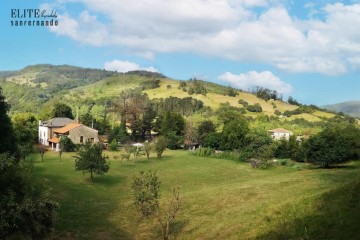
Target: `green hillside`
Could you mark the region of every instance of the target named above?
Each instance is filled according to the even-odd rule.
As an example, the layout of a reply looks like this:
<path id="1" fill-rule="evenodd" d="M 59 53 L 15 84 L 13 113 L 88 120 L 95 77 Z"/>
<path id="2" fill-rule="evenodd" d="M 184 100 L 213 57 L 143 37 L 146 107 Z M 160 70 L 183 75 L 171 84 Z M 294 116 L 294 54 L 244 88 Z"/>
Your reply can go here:
<path id="1" fill-rule="evenodd" d="M 122 90 L 133 88 L 139 88 L 148 94 L 150 99 L 159 98 L 167 98 L 171 96 L 180 98 L 191 97 L 202 101 L 204 105 L 210 107 L 214 110 L 218 109 L 220 105 L 227 103 L 231 106 L 239 108 L 245 107 L 238 100 L 246 101 L 249 105 L 256 104 L 260 104 L 263 114 L 270 116 L 275 116 L 275 110 L 279 113 L 284 113 L 287 111 L 293 111 L 299 108 L 298 106 L 289 104 L 283 101 L 275 100 L 270 100 L 266 101 L 257 97 L 253 94 L 239 90 L 235 90 L 237 96 L 228 96 L 229 87 L 199 80 L 180 81 L 168 78 L 161 74 L 142 71 L 138 71 L 123 73 L 112 72 L 103 70 L 83 68 L 65 65 L 56 66 L 44 64 L 25 67 L 24 69 L 17 71 L 8 71 L 0 72 L 0 85 L 3 89 L 4 93 L 12 107 L 10 112 L 30 112 L 40 114 L 45 109 L 57 102 L 62 102 L 68 104 L 75 110 L 77 106 L 81 106 L 91 103 L 104 104 L 117 98 Z M 335 116 L 334 114 L 314 109 L 315 111 L 299 113 L 284 118 L 284 120 L 304 119 L 310 122 L 318 122 Z M 245 115 L 255 117 L 260 114 L 246 111 Z M 155 86 L 155 89 L 151 84 L 159 83 L 159 87 Z M 200 93 L 195 93 L 199 89 L 204 92 Z M 190 88 L 195 89 L 192 93 Z"/>

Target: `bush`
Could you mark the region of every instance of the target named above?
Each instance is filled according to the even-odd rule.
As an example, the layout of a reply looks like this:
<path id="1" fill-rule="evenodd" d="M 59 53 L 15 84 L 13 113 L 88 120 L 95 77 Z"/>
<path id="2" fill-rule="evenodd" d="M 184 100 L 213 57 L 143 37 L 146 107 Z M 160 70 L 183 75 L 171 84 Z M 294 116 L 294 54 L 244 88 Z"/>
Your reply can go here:
<path id="1" fill-rule="evenodd" d="M 258 103 L 253 104 L 255 105 L 249 105 L 245 108 L 249 111 L 252 112 L 262 112 L 262 108 L 260 104 Z"/>
<path id="2" fill-rule="evenodd" d="M 116 151 L 118 147 L 118 141 L 117 143 L 116 139 L 113 139 L 111 143 L 108 145 L 108 149 L 111 151 Z"/>
<path id="3" fill-rule="evenodd" d="M 67 152 L 72 152 L 76 150 L 76 146 L 72 141 L 71 139 L 66 136 L 61 136 L 60 140 L 60 144 L 62 151 Z"/>
<path id="4" fill-rule="evenodd" d="M 248 102 L 242 99 L 240 99 L 239 98 L 238 103 L 244 105 L 242 106 L 247 107 L 249 105 Z"/>

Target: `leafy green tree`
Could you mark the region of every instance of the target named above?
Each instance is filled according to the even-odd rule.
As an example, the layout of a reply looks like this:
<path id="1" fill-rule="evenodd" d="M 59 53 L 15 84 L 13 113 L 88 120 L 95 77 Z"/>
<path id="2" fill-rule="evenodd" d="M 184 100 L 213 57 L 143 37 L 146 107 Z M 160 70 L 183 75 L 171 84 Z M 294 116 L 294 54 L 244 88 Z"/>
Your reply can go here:
<path id="1" fill-rule="evenodd" d="M 109 145 L 108 144 L 108 149 L 111 151 L 116 151 L 118 147 L 118 141 L 117 143 L 116 139 L 113 139 Z"/>
<path id="2" fill-rule="evenodd" d="M 2 94 L 2 89 L 0 86 L 0 153 L 3 153 L 7 152 L 11 154 L 15 154 L 17 153 L 17 149 L 16 138 L 15 138 L 13 126 L 10 119 L 7 114 L 10 108 L 10 107 L 6 101 L 5 97 Z"/>
<path id="3" fill-rule="evenodd" d="M 160 227 L 162 232 L 163 238 L 165 240 L 169 240 L 169 231 L 171 223 L 174 221 L 180 209 L 181 204 L 180 197 L 178 189 L 173 188 L 173 195 L 167 210 L 164 211 L 159 202 L 160 196 L 160 182 L 158 177 L 156 176 L 156 172 L 148 171 L 150 172 L 144 173 L 142 170 L 139 175 L 134 178 L 131 185 L 133 194 L 133 203 L 136 208 L 140 214 L 140 220 L 148 219 L 155 216 Z"/>
<path id="4" fill-rule="evenodd" d="M 56 211 L 59 204 L 52 200 L 49 190 L 32 179 L 26 169 L 22 168 L 15 158 L 7 154 L 0 154 L 0 224 L 0 238 L 4 239 L 16 233 L 21 233 L 25 235 L 29 235 L 33 239 L 43 239 L 51 230 L 53 226 Z"/>
<path id="5" fill-rule="evenodd" d="M 205 135 L 203 143 L 204 148 L 205 147 L 207 147 L 215 149 L 220 149 L 220 145 L 222 140 L 222 133 L 214 132 L 212 132 Z"/>
<path id="6" fill-rule="evenodd" d="M 80 115 L 80 122 L 85 125 L 89 127 L 94 127 L 92 126 L 96 124 L 96 123 L 92 116 L 88 111 L 87 113 L 86 113 L 82 115 Z"/>
<path id="7" fill-rule="evenodd" d="M 63 136 L 60 137 L 60 147 L 63 152 L 71 152 L 75 151 L 76 147 L 76 146 L 68 136 L 63 135 Z"/>
<path id="8" fill-rule="evenodd" d="M 161 157 L 163 153 L 166 149 L 168 142 L 167 144 L 167 140 L 164 136 L 161 136 L 157 137 L 154 141 L 154 150 L 156 153 L 158 158 L 162 158 Z"/>
<path id="9" fill-rule="evenodd" d="M 54 106 L 52 113 L 52 116 L 55 117 L 66 117 L 71 119 L 75 119 L 74 118 L 71 107 L 63 103 L 56 103 Z"/>
<path id="10" fill-rule="evenodd" d="M 161 134 L 165 136 L 169 133 L 174 131 L 176 135 L 182 135 L 184 134 L 185 122 L 184 118 L 179 114 L 174 112 L 166 111 L 160 118 L 158 122 L 158 129 Z"/>
<path id="11" fill-rule="evenodd" d="M 125 141 L 129 140 L 129 137 L 127 133 L 125 124 L 121 123 L 119 126 L 115 126 L 114 128 L 110 130 L 108 137 L 109 142 L 112 142 L 114 138 L 115 139 L 123 143 L 123 142 L 127 142 Z"/>
<path id="12" fill-rule="evenodd" d="M 244 139 L 249 130 L 249 125 L 245 118 L 243 117 L 242 117 L 237 119 L 229 121 L 230 122 L 225 123 L 222 133 L 222 135 L 221 148 L 225 150 L 232 150 L 241 148 L 244 144 Z"/>
<path id="13" fill-rule="evenodd" d="M 91 143 L 87 142 L 80 148 L 80 149 L 75 157 L 74 155 L 75 161 L 75 170 L 79 171 L 83 171 L 83 173 L 89 172 L 90 173 L 91 181 L 93 181 L 93 174 L 96 174 L 101 175 L 108 172 L 109 168 L 109 164 L 105 161 L 109 158 L 108 157 L 103 155 L 102 152 L 103 150 L 101 145 L 100 144 L 96 144 L 92 145 Z"/>
<path id="14" fill-rule="evenodd" d="M 185 121 L 182 115 L 180 114 L 167 111 L 162 115 L 157 123 L 159 131 L 162 135 L 166 137 L 168 143 L 167 147 L 171 149 L 175 149 L 180 148 L 180 146 L 183 142 L 184 133 L 185 127 Z"/>
<path id="15" fill-rule="evenodd" d="M 216 129 L 214 123 L 210 120 L 204 120 L 206 121 L 202 121 L 198 126 L 197 131 L 199 142 L 200 144 L 204 144 L 205 139 L 208 134 L 211 133 L 215 132 Z"/>
<path id="16" fill-rule="evenodd" d="M 328 167 L 328 166 L 345 162 L 352 158 L 359 148 L 359 138 L 360 130 L 353 125 L 349 124 L 344 125 L 340 124 L 332 124 L 316 135 L 310 137 L 308 143 L 307 161 L 315 165 L 322 167 Z"/>

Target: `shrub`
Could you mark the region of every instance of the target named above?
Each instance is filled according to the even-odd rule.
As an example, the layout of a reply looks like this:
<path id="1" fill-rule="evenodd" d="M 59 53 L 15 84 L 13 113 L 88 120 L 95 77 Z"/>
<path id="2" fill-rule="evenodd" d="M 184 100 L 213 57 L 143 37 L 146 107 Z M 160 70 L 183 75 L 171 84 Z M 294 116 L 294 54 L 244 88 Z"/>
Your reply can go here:
<path id="1" fill-rule="evenodd" d="M 67 152 L 72 152 L 76 150 L 76 146 L 72 141 L 71 139 L 66 136 L 61 136 L 60 140 L 60 144 L 62 151 Z"/>
<path id="2" fill-rule="evenodd" d="M 116 139 L 113 139 L 111 143 L 108 145 L 108 149 L 111 151 L 116 151 L 118 147 L 118 143 Z"/>
<path id="3" fill-rule="evenodd" d="M 249 105 L 245 108 L 249 111 L 252 112 L 262 112 L 262 108 L 260 104 L 258 103 L 253 104 L 255 105 Z"/>

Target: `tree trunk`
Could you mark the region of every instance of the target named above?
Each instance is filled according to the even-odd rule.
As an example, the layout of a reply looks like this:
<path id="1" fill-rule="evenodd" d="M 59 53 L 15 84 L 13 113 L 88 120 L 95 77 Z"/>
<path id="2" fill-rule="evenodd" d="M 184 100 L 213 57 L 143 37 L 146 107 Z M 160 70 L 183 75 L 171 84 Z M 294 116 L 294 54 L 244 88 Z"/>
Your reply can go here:
<path id="1" fill-rule="evenodd" d="M 91 168 L 90 172 L 91 176 L 91 182 L 93 182 L 93 172 Z"/>

